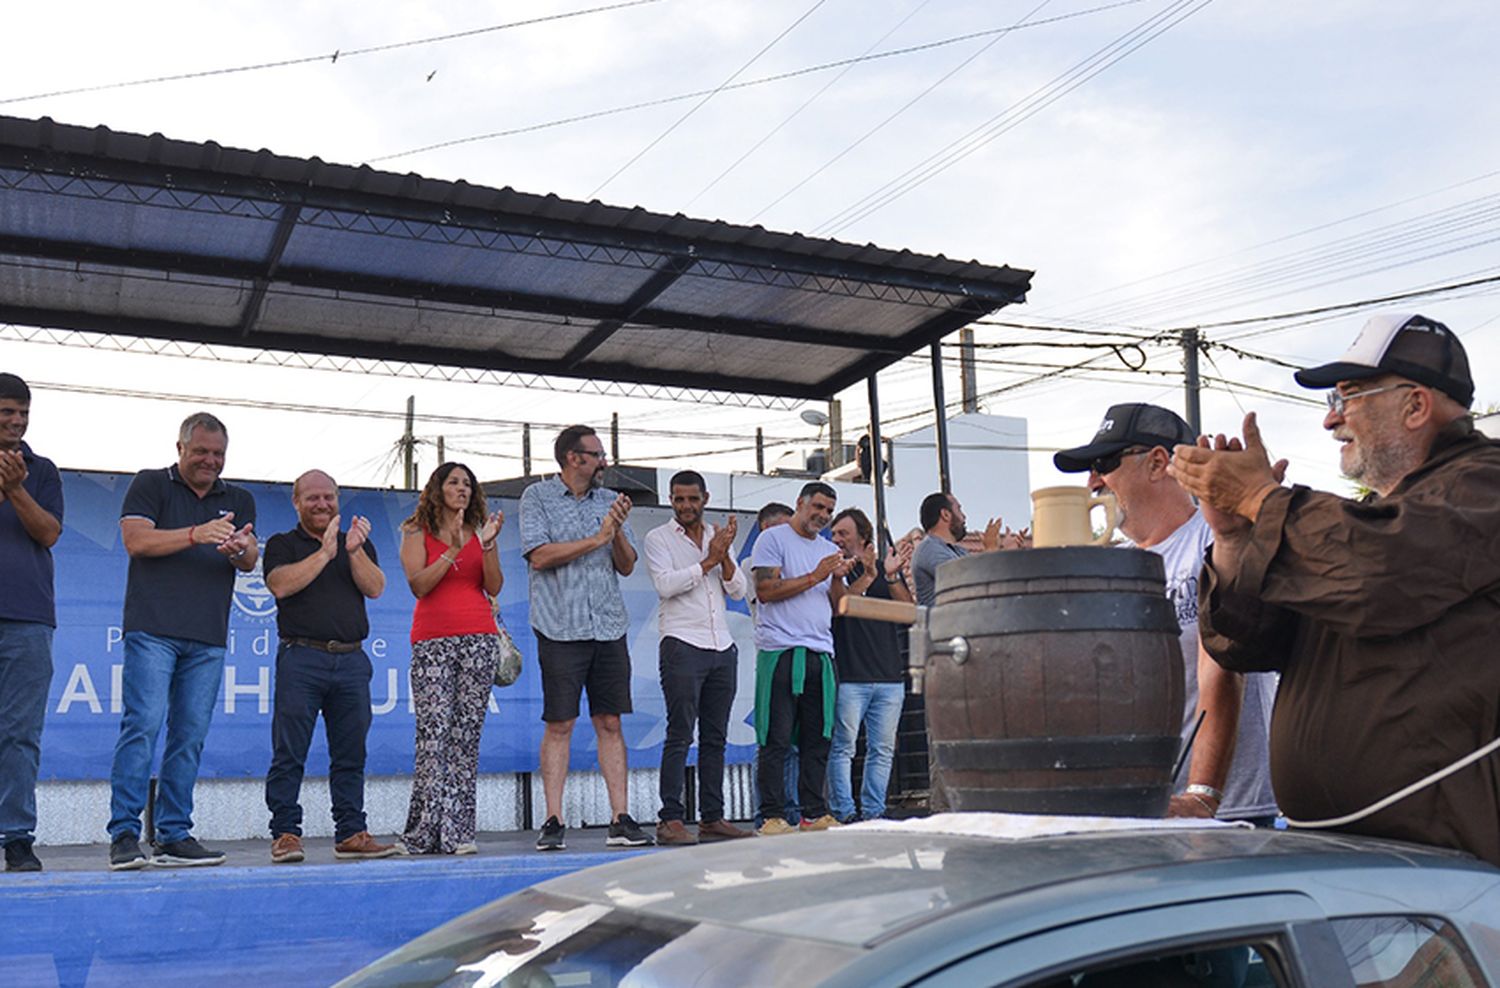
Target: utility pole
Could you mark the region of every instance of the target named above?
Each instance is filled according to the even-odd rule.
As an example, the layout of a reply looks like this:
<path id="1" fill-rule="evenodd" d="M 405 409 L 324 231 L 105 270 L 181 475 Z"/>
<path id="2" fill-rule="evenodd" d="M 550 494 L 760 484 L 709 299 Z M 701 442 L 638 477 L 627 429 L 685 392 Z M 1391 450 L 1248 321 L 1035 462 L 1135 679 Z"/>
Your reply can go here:
<path id="1" fill-rule="evenodd" d="M 1198 360 L 1200 345 L 1200 336 L 1197 328 L 1182 329 L 1181 342 L 1184 353 L 1186 421 L 1195 435 L 1202 434 L 1200 397 L 1201 383 Z"/>
<path id="2" fill-rule="evenodd" d="M 447 461 L 445 450 L 445 437 L 440 435 L 437 440 L 437 458 L 440 465 Z"/>
<path id="3" fill-rule="evenodd" d="M 975 413 L 979 412 L 977 388 L 977 377 L 974 332 L 972 328 L 965 328 L 960 331 L 960 355 L 962 408 L 965 413 Z"/>
<path id="4" fill-rule="evenodd" d="M 522 433 L 522 471 L 524 477 L 532 476 L 531 423 L 524 423 Z"/>
<path id="5" fill-rule="evenodd" d="M 619 414 L 616 412 L 611 414 L 610 439 L 610 460 L 612 465 L 617 465 L 619 461 Z"/>
<path id="6" fill-rule="evenodd" d="M 760 475 L 765 475 L 765 452 L 763 428 L 757 426 L 755 443 L 756 473 Z"/>
<path id="7" fill-rule="evenodd" d="M 414 425 L 414 396 L 409 396 L 407 400 L 405 422 L 405 432 L 402 440 L 404 463 L 404 487 L 408 490 L 416 490 L 416 467 L 414 454 L 415 450 Z"/>

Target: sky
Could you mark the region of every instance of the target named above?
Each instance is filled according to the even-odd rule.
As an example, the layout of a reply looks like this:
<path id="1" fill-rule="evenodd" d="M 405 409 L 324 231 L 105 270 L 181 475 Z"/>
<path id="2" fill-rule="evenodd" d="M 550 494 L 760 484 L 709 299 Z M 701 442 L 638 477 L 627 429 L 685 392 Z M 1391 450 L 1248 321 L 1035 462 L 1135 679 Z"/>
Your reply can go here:
<path id="1" fill-rule="evenodd" d="M 0 113 L 277 152 L 812 234 L 1036 270 L 1030 299 L 993 317 L 1028 327 L 979 325 L 981 410 L 1028 420 L 1031 487 L 1070 480 L 1053 471 L 1050 451 L 1087 442 L 1110 403 L 1145 400 L 1182 410 L 1180 329 L 1203 326 L 1204 422 L 1209 431 L 1237 432 L 1245 410 L 1257 410 L 1271 452 L 1291 459 L 1290 480 L 1347 493 L 1317 395 L 1294 386 L 1288 369 L 1336 359 L 1374 311 L 1418 311 L 1449 323 L 1468 347 L 1481 406 L 1500 402 L 1500 280 L 1500 217 L 1500 63 L 1492 56 L 1500 10 L 1481 0 L 1403 3 L 1200 0 L 651 0 L 586 14 L 600 2 L 424 3 L 178 3 L 30 3 L 7 11 L 7 57 L 0 64 Z M 110 340 L 95 348 L 26 341 L 34 331 L 0 326 L 0 366 L 33 382 L 32 446 L 65 467 L 130 471 L 171 461 L 176 422 L 198 407 L 218 408 L 231 430 L 227 476 L 284 480 L 319 465 L 348 485 L 399 484 L 394 455 L 407 396 L 415 396 L 421 475 L 436 465 L 436 436 L 487 479 L 520 473 L 520 420 L 533 421 L 538 452 L 560 424 L 620 417 L 624 460 L 719 470 L 754 468 L 745 442 L 758 426 L 775 441 L 818 439 L 797 408 L 673 403 L 595 394 L 563 380 L 552 391 L 141 354 Z M 931 423 L 930 369 L 923 358 L 881 373 L 882 412 L 890 433 Z M 301 59 L 312 61 L 130 86 L 118 83 Z M 862 386 L 841 396 L 846 424 L 867 416 Z M 1472 281 L 1482 283 L 1396 303 L 1358 303 Z M 713 94 L 620 112 L 602 112 L 706 90 Z M 918 46 L 836 69 L 798 70 Z M 368 52 L 362 49 L 464 33 L 464 37 Z M 337 407 L 344 414 L 311 414 L 274 405 Z M 1088 360 L 1087 366 L 1038 380 L 1039 373 Z M 948 397 L 959 393 L 957 367 L 948 368 Z"/>

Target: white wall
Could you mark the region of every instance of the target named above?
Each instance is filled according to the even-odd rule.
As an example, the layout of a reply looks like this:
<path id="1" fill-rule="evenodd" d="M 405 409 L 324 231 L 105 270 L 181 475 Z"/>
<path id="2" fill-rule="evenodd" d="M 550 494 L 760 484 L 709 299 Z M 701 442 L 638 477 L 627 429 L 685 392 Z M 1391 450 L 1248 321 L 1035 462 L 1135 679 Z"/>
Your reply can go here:
<path id="1" fill-rule="evenodd" d="M 1008 416 L 969 414 L 950 418 L 948 432 L 953 488 L 973 528 L 981 528 L 990 517 L 1002 517 L 1013 529 L 1029 525 L 1030 509 L 1026 419 Z M 894 485 L 885 491 L 890 529 L 895 538 L 917 525 L 921 499 L 939 488 L 934 426 L 893 438 Z M 704 473 L 712 507 L 751 516 L 767 502 L 778 501 L 792 506 L 806 479 L 743 473 L 725 474 Z M 869 485 L 832 481 L 840 508 L 858 506 L 874 519 L 874 495 Z M 670 477 L 683 466 L 658 470 L 658 488 L 664 503 L 668 500 Z"/>

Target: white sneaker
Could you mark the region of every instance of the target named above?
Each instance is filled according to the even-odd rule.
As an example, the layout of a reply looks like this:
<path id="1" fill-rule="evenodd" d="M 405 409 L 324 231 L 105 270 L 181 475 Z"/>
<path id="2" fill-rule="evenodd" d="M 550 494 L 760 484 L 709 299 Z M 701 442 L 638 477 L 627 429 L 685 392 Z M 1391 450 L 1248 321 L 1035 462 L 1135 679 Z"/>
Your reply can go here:
<path id="1" fill-rule="evenodd" d="M 456 846 L 453 852 L 454 855 L 478 855 L 478 849 L 477 843 L 472 842 L 468 842 Z"/>

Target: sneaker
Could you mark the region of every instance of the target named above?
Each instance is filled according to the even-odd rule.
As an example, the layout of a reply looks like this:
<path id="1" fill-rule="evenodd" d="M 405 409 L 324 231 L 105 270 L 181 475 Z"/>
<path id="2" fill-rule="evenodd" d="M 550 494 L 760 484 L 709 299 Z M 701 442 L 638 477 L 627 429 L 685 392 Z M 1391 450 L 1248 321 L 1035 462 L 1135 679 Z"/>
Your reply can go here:
<path id="1" fill-rule="evenodd" d="M 140 847 L 137 834 L 126 832 L 112 839 L 109 856 L 109 866 L 111 870 L 138 870 L 146 867 L 149 862 Z"/>
<path id="2" fill-rule="evenodd" d="M 781 818 L 772 817 L 766 819 L 756 831 L 757 836 L 766 837 L 796 833 L 796 828 Z"/>
<path id="3" fill-rule="evenodd" d="M 166 867 L 183 867 L 216 866 L 225 862 L 224 852 L 210 850 L 199 844 L 195 838 L 189 836 L 177 841 L 156 844 L 156 852 L 150 862 L 155 865 Z"/>
<path id="4" fill-rule="evenodd" d="M 688 830 L 681 820 L 672 819 L 659 822 L 656 827 L 656 844 L 663 846 L 687 846 L 697 844 L 699 839 L 693 833 Z"/>
<path id="5" fill-rule="evenodd" d="M 628 813 L 621 813 L 616 820 L 609 825 L 606 845 L 610 847 L 635 847 L 650 846 L 655 843 L 652 837 L 646 834 Z"/>
<path id="6" fill-rule="evenodd" d="M 814 820 L 803 819 L 799 828 L 804 832 L 823 831 L 843 826 L 833 815 L 826 814 Z"/>
<path id="7" fill-rule="evenodd" d="M 452 853 L 457 856 L 462 856 L 477 855 L 479 850 L 477 843 L 473 842 L 467 842 L 457 845 L 454 849 Z"/>
<path id="8" fill-rule="evenodd" d="M 698 825 L 697 831 L 698 841 L 703 843 L 753 837 L 755 832 L 737 827 L 725 820 L 721 819 L 715 821 L 702 823 Z"/>
<path id="9" fill-rule="evenodd" d="M 270 854 L 271 860 L 274 864 L 302 862 L 305 857 L 300 836 L 292 833 L 283 833 L 275 837 L 273 841 Z"/>
<path id="10" fill-rule="evenodd" d="M 387 845 L 378 843 L 368 831 L 362 831 L 334 844 L 334 856 L 339 859 L 373 859 L 389 857 L 400 853 L 394 844 Z"/>
<path id="11" fill-rule="evenodd" d="M 556 816 L 551 816 L 545 822 L 537 838 L 536 847 L 538 851 L 556 851 L 565 849 L 565 827 Z"/>
<path id="12" fill-rule="evenodd" d="M 43 870 L 42 864 L 33 851 L 33 841 L 26 839 L 16 839 L 4 845 L 5 868 L 6 872 L 39 872 Z"/>

